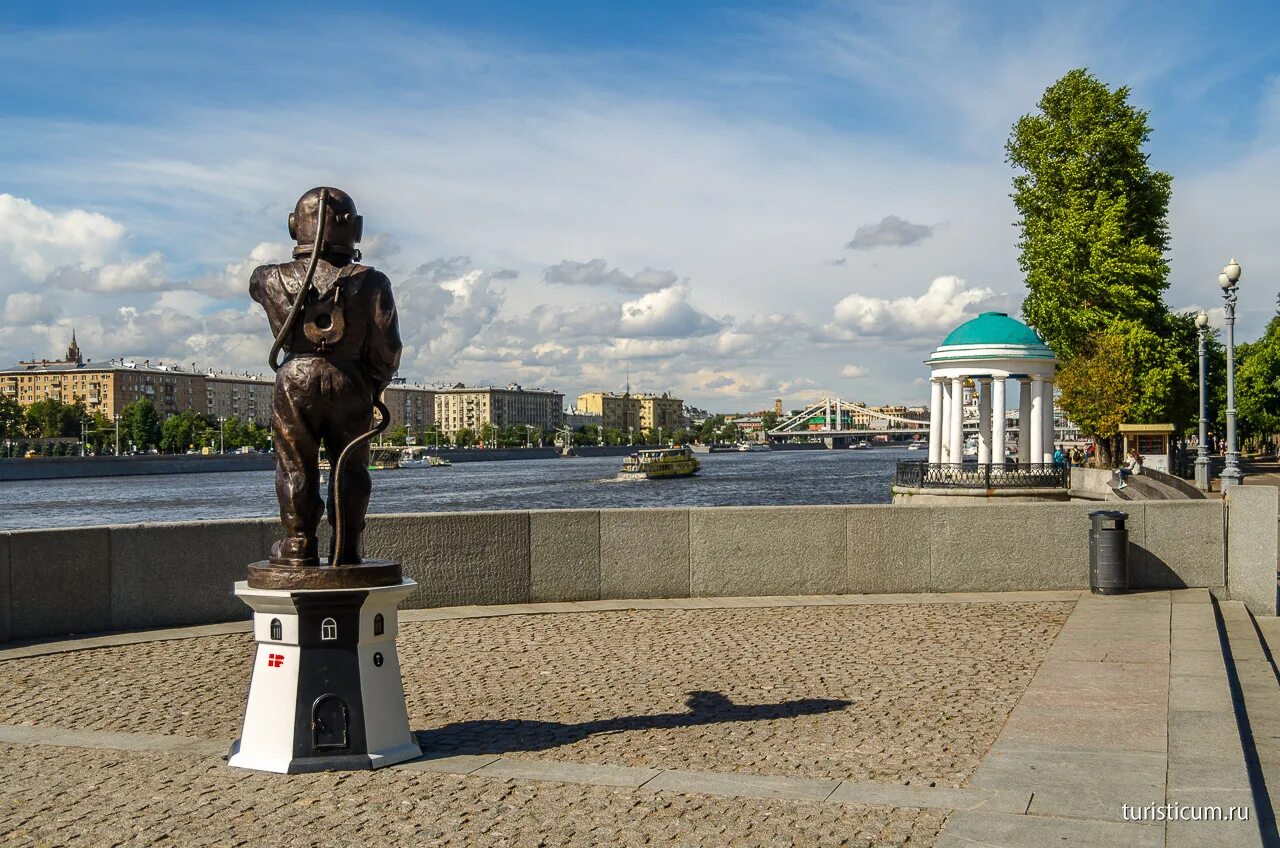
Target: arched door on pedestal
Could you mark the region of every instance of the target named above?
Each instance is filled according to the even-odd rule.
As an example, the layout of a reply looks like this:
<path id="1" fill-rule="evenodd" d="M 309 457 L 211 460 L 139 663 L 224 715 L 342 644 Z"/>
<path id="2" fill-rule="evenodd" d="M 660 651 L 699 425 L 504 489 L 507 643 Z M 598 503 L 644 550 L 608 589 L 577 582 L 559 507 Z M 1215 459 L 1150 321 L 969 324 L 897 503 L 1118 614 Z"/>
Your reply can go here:
<path id="1" fill-rule="evenodd" d="M 337 695 L 325 694 L 316 699 L 312 708 L 312 722 L 313 748 L 317 750 L 331 749 L 347 749 L 349 742 L 348 728 L 349 724 L 349 710 L 344 700 Z"/>

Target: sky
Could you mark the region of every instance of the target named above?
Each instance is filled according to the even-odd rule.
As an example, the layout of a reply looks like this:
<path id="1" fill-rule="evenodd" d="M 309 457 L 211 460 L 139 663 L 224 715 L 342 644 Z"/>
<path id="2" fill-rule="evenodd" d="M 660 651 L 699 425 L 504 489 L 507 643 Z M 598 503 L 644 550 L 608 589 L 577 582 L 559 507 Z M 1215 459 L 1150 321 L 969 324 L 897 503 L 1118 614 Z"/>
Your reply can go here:
<path id="1" fill-rule="evenodd" d="M 1011 126 L 1066 71 L 1084 66 L 1151 114 L 1150 164 L 1173 175 L 1170 307 L 1206 309 L 1221 324 L 1216 274 L 1232 256 L 1243 266 L 1237 339 L 1255 339 L 1275 311 L 1280 272 L 1280 11 L 1277 3 L 485 3 L 234 3 L 42 3 L 6 4 L 0 29 L 0 363 L 62 355 L 73 328 L 87 358 L 125 357 L 264 373 L 270 340 L 265 317 L 246 291 L 254 266 L 289 259 L 286 215 L 307 188 L 331 184 L 351 193 L 365 219 L 364 259 L 392 277 L 405 347 L 400 374 L 412 382 L 545 386 L 566 394 L 609 389 L 671 392 L 713 412 L 799 406 L 825 394 L 870 403 L 925 403 L 928 354 L 955 325 L 991 308 L 1018 314 L 1024 293 L 1004 145 Z"/>

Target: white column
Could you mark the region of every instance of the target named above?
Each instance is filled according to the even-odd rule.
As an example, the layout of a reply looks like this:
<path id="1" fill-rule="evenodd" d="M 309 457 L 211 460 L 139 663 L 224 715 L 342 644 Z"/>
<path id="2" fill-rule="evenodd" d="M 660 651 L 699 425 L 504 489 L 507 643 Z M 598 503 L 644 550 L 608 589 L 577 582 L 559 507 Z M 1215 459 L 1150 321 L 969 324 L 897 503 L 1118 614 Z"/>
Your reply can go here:
<path id="1" fill-rule="evenodd" d="M 1031 405 L 1031 384 L 1028 378 L 1019 379 L 1020 386 L 1018 440 L 1019 465 L 1024 466 L 1031 464 L 1030 441 L 1032 412 Z"/>
<path id="2" fill-rule="evenodd" d="M 950 462 L 950 424 L 951 406 L 950 379 L 941 378 L 942 388 L 942 405 L 940 447 L 940 462 L 945 463 Z"/>
<path id="3" fill-rule="evenodd" d="M 1044 463 L 1044 431 L 1043 393 L 1044 385 L 1043 378 L 1039 375 L 1033 375 L 1031 389 L 1031 411 L 1029 423 L 1030 429 L 1030 463 Z"/>
<path id="4" fill-rule="evenodd" d="M 951 381 L 950 457 L 949 462 L 956 463 L 963 463 L 963 389 L 961 377 L 954 377 Z"/>
<path id="5" fill-rule="evenodd" d="M 992 428 L 991 381 L 987 378 L 980 378 L 975 381 L 975 392 L 977 396 L 979 415 L 978 442 L 978 464 L 987 464 L 991 462 L 992 449 Z"/>
<path id="6" fill-rule="evenodd" d="M 1004 378 L 995 378 L 992 382 L 992 401 L 991 405 L 992 421 L 992 449 L 991 462 L 999 467 L 1003 467 L 1006 458 L 1005 445 L 1005 435 L 1007 415 Z"/>
<path id="7" fill-rule="evenodd" d="M 1055 446 L 1054 407 L 1053 394 L 1054 382 L 1052 377 L 1047 377 L 1043 385 L 1043 423 L 1044 429 L 1043 458 L 1042 462 L 1047 464 L 1052 463 Z"/>
<path id="8" fill-rule="evenodd" d="M 931 381 L 929 442 L 929 463 L 936 464 L 941 463 L 943 434 L 943 385 L 941 379 L 934 377 Z"/>

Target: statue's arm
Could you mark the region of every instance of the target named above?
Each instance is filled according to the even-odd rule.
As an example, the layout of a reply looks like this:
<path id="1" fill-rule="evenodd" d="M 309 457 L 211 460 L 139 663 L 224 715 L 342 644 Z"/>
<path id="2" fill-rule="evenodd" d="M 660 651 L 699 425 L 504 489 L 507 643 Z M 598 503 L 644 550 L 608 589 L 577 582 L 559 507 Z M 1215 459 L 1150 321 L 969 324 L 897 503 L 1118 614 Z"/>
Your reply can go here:
<path id="1" fill-rule="evenodd" d="M 251 274 L 249 286 L 249 292 L 252 299 L 263 307 L 267 314 L 271 328 L 272 334 L 278 333 L 282 322 L 272 307 L 269 288 L 271 280 L 275 272 L 275 266 L 269 265 L 264 265 L 256 268 Z"/>
<path id="2" fill-rule="evenodd" d="M 365 353 L 366 363 L 377 390 L 375 396 L 379 397 L 399 368 L 402 346 L 398 325 L 398 317 L 390 282 L 383 274 L 377 273 L 374 282 L 374 293 L 370 332 L 368 333 Z"/>

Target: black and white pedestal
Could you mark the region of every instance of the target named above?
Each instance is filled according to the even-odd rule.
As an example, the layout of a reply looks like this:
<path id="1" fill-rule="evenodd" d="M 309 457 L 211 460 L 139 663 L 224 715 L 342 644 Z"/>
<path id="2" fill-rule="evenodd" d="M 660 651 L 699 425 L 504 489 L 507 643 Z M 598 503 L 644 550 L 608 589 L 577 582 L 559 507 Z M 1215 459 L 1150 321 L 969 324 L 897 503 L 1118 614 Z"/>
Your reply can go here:
<path id="1" fill-rule="evenodd" d="M 379 768 L 419 757 L 421 752 L 409 728 L 396 647 L 397 607 L 418 585 L 407 577 L 397 585 L 360 589 L 279 590 L 250 588 L 244 580 L 235 584 L 235 593 L 253 609 L 256 651 L 243 730 L 231 751 L 230 766 L 281 773 Z"/>

